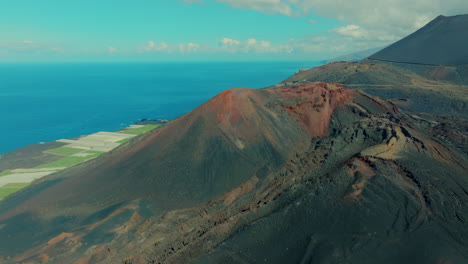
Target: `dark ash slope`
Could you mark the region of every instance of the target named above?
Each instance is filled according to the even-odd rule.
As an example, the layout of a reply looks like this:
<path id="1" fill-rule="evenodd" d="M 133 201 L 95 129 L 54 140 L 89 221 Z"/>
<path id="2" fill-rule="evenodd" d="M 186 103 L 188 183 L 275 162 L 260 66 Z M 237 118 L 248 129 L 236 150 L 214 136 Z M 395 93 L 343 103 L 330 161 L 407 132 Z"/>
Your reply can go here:
<path id="1" fill-rule="evenodd" d="M 450 17 L 440 16 L 435 19 L 419 30 L 403 39 L 384 49 L 370 56 L 370 59 L 382 60 L 386 61 L 397 62 L 421 64 L 438 65 L 463 66 L 468 67 L 468 15 L 459 15 Z"/>

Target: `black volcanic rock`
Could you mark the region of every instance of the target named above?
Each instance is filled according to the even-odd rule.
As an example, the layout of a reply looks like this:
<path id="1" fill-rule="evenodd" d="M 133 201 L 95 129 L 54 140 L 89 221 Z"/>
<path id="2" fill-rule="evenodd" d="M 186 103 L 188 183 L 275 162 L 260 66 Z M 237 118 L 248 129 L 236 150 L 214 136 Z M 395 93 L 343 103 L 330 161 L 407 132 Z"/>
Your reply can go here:
<path id="1" fill-rule="evenodd" d="M 371 59 L 408 63 L 438 65 L 464 66 L 468 67 L 468 15 L 459 15 L 450 17 L 440 16 L 423 27 L 414 33 L 382 50 L 368 57 Z"/>

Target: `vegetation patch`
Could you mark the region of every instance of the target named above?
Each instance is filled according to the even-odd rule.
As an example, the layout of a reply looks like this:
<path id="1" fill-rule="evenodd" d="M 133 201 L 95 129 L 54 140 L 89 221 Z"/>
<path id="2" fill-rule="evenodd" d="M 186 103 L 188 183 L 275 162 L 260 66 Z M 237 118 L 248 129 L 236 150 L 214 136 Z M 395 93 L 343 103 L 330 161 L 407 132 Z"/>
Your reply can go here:
<path id="1" fill-rule="evenodd" d="M 31 184 L 29 183 L 9 183 L 1 187 L 4 188 L 15 188 L 13 189 L 23 188 Z"/>
<path id="2" fill-rule="evenodd" d="M 131 138 L 127 138 L 119 141 L 116 143 L 118 143 L 122 144 L 127 142 L 131 140 L 132 139 L 133 139 L 133 137 Z"/>
<path id="3" fill-rule="evenodd" d="M 14 174 L 10 171 L 8 170 L 0 173 L 0 177 L 9 175 Z"/>
<path id="4" fill-rule="evenodd" d="M 23 188 L 7 188 L 1 187 L 0 190 L 0 200 L 1 200 L 11 194 Z"/>
<path id="5" fill-rule="evenodd" d="M 83 157 L 73 156 L 65 157 L 61 159 L 45 164 L 35 167 L 38 168 L 44 168 L 63 167 L 67 167 L 75 165 L 80 163 L 97 157 L 103 154 L 103 152 L 95 151 L 86 151 L 82 153 L 87 153 L 91 154 L 91 155 Z"/>
<path id="6" fill-rule="evenodd" d="M 106 152 L 92 150 L 88 150 L 83 153 L 85 153 L 92 154 L 94 158 L 95 157 L 99 156 L 101 155 L 105 153 Z M 89 155 L 88 157 L 90 157 Z"/>
<path id="7" fill-rule="evenodd" d="M 44 151 L 46 153 L 57 155 L 67 156 L 75 154 L 83 151 L 83 149 L 79 149 L 67 147 L 60 147 L 58 148 L 52 149 Z"/>
<path id="8" fill-rule="evenodd" d="M 143 134 L 152 130 L 160 126 L 161 125 L 152 124 L 148 124 L 150 125 L 145 125 L 141 127 L 137 128 L 131 128 L 125 129 L 121 131 L 118 131 L 121 133 L 137 135 Z"/>

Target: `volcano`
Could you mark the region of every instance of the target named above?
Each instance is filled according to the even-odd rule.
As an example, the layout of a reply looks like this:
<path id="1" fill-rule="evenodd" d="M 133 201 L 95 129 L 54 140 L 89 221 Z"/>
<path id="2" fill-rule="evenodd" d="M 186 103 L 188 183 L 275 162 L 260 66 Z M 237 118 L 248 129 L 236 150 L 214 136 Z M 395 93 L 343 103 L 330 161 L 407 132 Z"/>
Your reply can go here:
<path id="1" fill-rule="evenodd" d="M 445 132 L 441 129 L 428 133 L 428 120 L 400 110 L 392 103 L 334 83 L 313 82 L 279 88 L 259 89 L 236 88 L 223 92 L 189 113 L 150 134 L 138 137 L 117 149 L 94 160 L 44 178 L 0 203 L 0 238 L 0 254 L 2 263 L 327 263 L 467 263 L 468 233 L 468 200 L 467 155 L 438 138 Z"/>

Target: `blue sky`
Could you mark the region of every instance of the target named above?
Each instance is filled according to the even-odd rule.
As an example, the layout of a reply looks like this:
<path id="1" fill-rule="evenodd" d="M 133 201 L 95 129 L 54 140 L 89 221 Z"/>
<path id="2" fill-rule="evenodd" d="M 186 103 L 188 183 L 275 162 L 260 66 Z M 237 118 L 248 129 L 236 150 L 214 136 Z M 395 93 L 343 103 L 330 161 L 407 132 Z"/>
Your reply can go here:
<path id="1" fill-rule="evenodd" d="M 67 1 L 61 0 L 0 0 L 0 62 L 110 61 L 193 61 L 256 60 L 322 60 L 357 51 L 389 44 L 428 22 L 440 12 L 452 13 L 461 11 L 457 0 L 447 10 L 438 8 L 415 6 L 413 11 L 399 11 L 399 6 L 387 6 L 381 10 L 375 3 L 380 1 L 356 0 L 352 6 L 340 0 L 292 0 L 94 0 Z M 414 0 L 422 1 L 436 2 L 440 0 Z M 406 1 L 395 0 L 402 5 Z M 389 14 L 382 14 L 386 9 Z"/>

